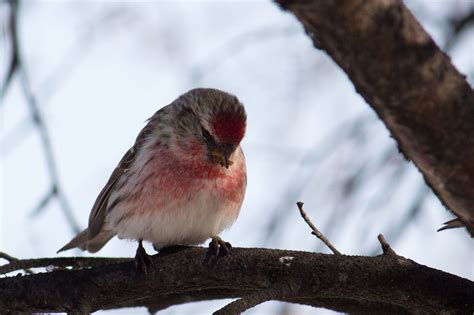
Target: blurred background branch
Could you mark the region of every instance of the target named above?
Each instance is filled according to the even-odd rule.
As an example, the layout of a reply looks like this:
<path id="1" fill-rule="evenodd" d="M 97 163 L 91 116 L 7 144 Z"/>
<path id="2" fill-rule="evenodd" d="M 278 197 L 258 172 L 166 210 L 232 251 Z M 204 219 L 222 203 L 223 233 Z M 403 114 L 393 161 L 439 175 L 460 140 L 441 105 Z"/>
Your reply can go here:
<path id="1" fill-rule="evenodd" d="M 447 209 L 453 213 L 461 223 L 474 238 L 474 208 L 471 202 L 474 196 L 470 187 L 474 185 L 474 171 L 472 157 L 474 144 L 471 140 L 474 134 L 474 109 L 474 92 L 462 74 L 456 69 L 449 58 L 439 48 L 401 1 L 394 1 L 384 4 L 374 1 L 346 2 L 342 4 L 314 3 L 282 0 L 277 2 L 285 9 L 294 14 L 303 25 L 317 48 L 323 48 L 348 75 L 358 91 L 375 111 L 396 140 L 401 152 L 417 166 L 427 183 Z M 334 19 L 340 21 L 338 33 L 332 33 Z"/>
<path id="2" fill-rule="evenodd" d="M 449 18 L 448 22 L 450 26 L 450 30 L 451 34 L 446 42 L 444 46 L 445 50 L 449 52 L 453 47 L 460 39 L 462 33 L 469 30 L 473 28 L 474 24 L 474 5 L 473 5 L 465 11 L 453 16 Z"/>
<path id="3" fill-rule="evenodd" d="M 31 120 L 35 126 L 41 141 L 45 160 L 50 179 L 50 187 L 39 202 L 32 213 L 32 215 L 39 215 L 53 199 L 57 199 L 65 216 L 67 224 L 69 225 L 73 233 L 79 233 L 81 229 L 74 216 L 69 202 L 61 185 L 57 169 L 56 160 L 53 153 L 52 145 L 46 122 L 43 117 L 37 99 L 32 90 L 25 63 L 23 62 L 18 28 L 19 20 L 19 6 L 17 0 L 10 0 L 9 34 L 12 50 L 12 57 L 7 76 L 2 85 L 0 96 L 1 101 L 10 86 L 14 75 L 18 74 L 22 91 L 29 109 Z"/>
<path id="4" fill-rule="evenodd" d="M 18 4 L 18 0 L 8 0 L 9 6 L 10 6 L 8 20 L 7 24 L 8 26 L 7 32 L 10 39 L 11 51 L 11 57 L 7 67 L 6 75 L 2 82 L 0 90 L 0 104 L 3 104 L 3 99 L 9 87 L 13 77 L 17 71 L 18 67 L 19 59 L 19 51 L 17 37 L 17 24 Z"/>

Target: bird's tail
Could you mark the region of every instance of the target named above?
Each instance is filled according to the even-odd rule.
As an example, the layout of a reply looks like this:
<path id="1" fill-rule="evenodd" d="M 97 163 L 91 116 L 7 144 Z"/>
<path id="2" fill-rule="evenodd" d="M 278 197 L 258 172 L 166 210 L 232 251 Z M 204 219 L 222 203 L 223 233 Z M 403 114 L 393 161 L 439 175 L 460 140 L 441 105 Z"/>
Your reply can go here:
<path id="1" fill-rule="evenodd" d="M 74 248 L 79 248 L 84 251 L 88 251 L 94 253 L 101 249 L 115 234 L 113 232 L 105 230 L 101 232 L 91 239 L 89 239 L 89 233 L 88 229 L 86 229 L 80 233 L 76 236 L 67 244 L 57 251 L 57 253 L 68 250 Z"/>

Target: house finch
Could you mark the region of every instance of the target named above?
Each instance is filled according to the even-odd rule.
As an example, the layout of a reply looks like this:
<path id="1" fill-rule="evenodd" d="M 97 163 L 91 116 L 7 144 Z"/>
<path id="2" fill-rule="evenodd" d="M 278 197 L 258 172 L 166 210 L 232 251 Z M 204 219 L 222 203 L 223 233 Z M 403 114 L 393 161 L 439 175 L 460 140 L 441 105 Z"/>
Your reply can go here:
<path id="1" fill-rule="evenodd" d="M 137 264 L 149 263 L 149 257 L 141 244 L 143 239 L 152 242 L 156 250 L 176 245 L 195 245 L 200 244 L 211 238 L 210 248 L 225 254 L 230 250 L 230 245 L 217 236 L 235 221 L 239 214 L 246 188 L 246 169 L 243 151 L 239 145 L 244 135 L 246 127 L 246 114 L 243 106 L 235 96 L 215 89 L 205 89 L 201 88 L 189 91 L 155 113 L 138 135 L 134 145 L 128 150 L 115 169 L 93 205 L 89 219 L 88 227 L 57 252 L 77 247 L 90 252 L 97 252 L 114 236 L 139 241 L 136 257 Z"/>

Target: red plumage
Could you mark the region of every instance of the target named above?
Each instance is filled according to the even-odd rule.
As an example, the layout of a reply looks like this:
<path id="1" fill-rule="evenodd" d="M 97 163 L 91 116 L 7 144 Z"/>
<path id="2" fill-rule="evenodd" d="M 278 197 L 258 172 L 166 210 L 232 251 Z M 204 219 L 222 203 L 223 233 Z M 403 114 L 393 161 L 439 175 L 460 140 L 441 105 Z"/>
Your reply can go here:
<path id="1" fill-rule="evenodd" d="M 246 124 L 245 115 L 244 117 L 237 112 L 223 112 L 218 114 L 212 122 L 212 127 L 216 136 L 218 137 L 221 142 L 226 143 L 238 144 L 243 138 L 245 134 Z"/>

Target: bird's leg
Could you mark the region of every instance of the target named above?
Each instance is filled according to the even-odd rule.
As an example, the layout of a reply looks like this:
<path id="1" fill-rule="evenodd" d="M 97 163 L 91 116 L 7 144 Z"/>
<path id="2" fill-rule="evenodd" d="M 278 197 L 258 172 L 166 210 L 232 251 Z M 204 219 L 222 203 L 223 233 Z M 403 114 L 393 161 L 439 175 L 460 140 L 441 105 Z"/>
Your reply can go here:
<path id="1" fill-rule="evenodd" d="M 152 263 L 151 257 L 148 255 L 142 244 L 142 240 L 141 239 L 137 242 L 139 242 L 135 257 L 135 264 L 137 269 L 142 272 L 146 274 L 147 274 L 148 270 L 148 268 Z"/>
<path id="2" fill-rule="evenodd" d="M 229 255 L 232 249 L 232 245 L 228 242 L 224 241 L 223 239 L 218 236 L 212 236 L 210 244 L 209 242 L 209 247 L 205 260 L 205 262 L 211 262 L 211 260 L 215 260 L 215 259 Z"/>

